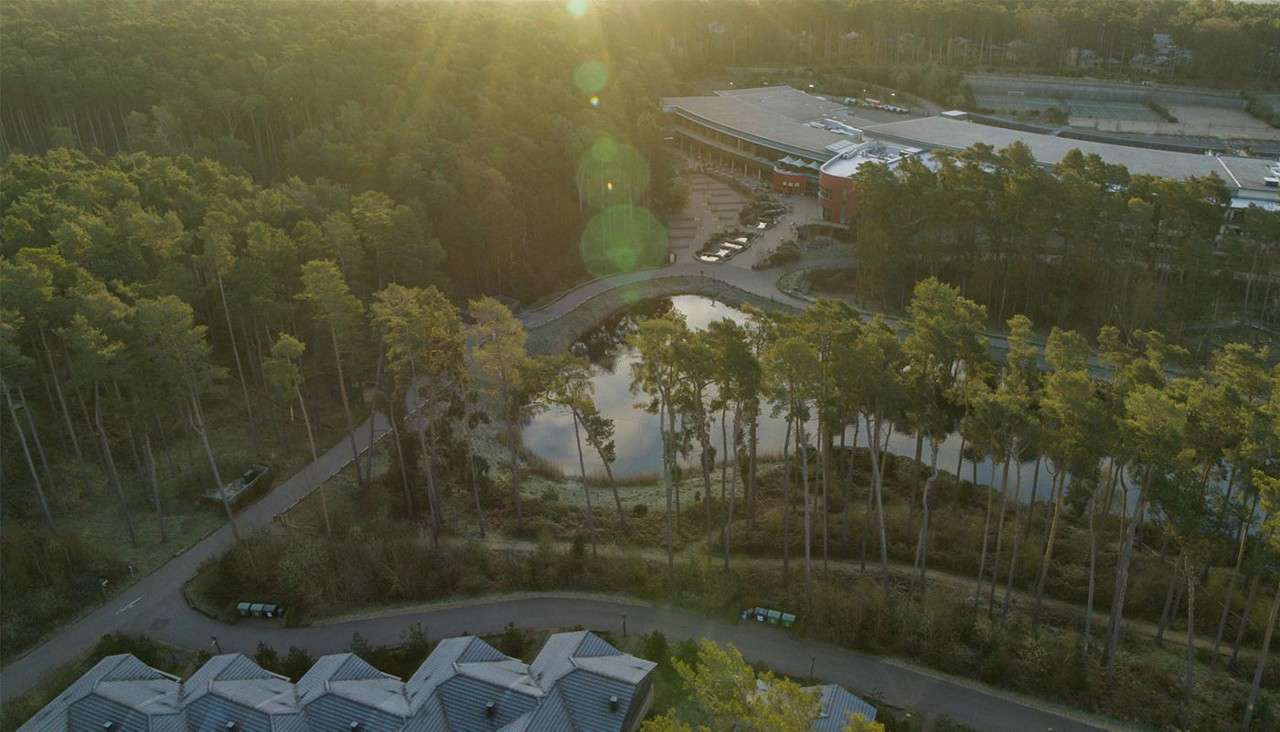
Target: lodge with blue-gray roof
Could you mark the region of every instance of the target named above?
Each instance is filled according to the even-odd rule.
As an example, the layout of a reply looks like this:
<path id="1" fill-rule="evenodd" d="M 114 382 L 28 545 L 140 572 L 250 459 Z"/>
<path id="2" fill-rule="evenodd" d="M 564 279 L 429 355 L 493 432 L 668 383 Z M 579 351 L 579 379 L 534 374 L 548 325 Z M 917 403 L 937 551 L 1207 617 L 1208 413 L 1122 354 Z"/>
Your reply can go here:
<path id="1" fill-rule="evenodd" d="M 624 653 L 588 630 L 551 635 L 531 665 L 506 655 L 476 636 L 443 639 L 407 681 L 380 671 L 351 652 L 322 656 L 297 682 L 266 670 L 241 653 L 214 656 L 186 680 L 158 670 L 127 654 L 103 658 L 20 728 L 18 732 L 458 732 L 635 732 L 653 703 L 652 673 L 657 664 Z M 839 686 L 809 687 L 820 697 L 820 712 L 810 728 L 816 732 L 840 732 L 855 713 L 874 721 L 876 709 Z"/>
<path id="2" fill-rule="evenodd" d="M 105 657 L 21 727 L 18 732 L 74 731 L 125 732 L 526 732 L 549 730 L 634 732 L 652 704 L 651 674 L 656 664 L 622 652 L 589 631 L 553 634 L 531 665 L 505 655 L 477 637 L 443 639 L 407 682 L 378 670 L 352 653 L 322 656 L 296 683 L 262 668 L 241 653 L 214 656 L 185 681 L 148 666 L 129 654 Z"/>

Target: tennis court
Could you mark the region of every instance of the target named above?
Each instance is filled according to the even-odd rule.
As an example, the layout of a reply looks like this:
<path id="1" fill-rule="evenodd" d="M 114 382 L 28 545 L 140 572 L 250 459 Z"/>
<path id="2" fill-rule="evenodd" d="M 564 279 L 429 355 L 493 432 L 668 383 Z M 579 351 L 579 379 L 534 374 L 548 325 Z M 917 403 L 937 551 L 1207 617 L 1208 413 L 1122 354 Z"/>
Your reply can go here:
<path id="1" fill-rule="evenodd" d="M 980 106 L 999 111 L 1021 113 L 1051 109 L 1062 109 L 1067 111 L 1072 118 L 1072 124 L 1076 124 L 1075 118 L 1084 118 L 1104 120 L 1126 120 L 1148 122 L 1158 122 L 1163 120 L 1143 103 L 1132 102 L 1078 99 L 1061 99 L 1043 96 L 1022 95 L 1014 93 L 1002 95 L 994 94 L 980 95 L 976 99 Z"/>

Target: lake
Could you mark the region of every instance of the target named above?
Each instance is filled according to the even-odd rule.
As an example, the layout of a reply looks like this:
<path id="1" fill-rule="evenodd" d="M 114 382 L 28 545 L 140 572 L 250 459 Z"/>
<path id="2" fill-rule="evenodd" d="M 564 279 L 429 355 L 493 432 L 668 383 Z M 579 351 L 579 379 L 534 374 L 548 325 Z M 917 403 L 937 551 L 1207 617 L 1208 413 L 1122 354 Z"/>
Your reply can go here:
<path id="1" fill-rule="evenodd" d="M 657 417 L 634 406 L 642 399 L 630 391 L 631 367 L 639 355 L 625 343 L 627 335 L 634 332 L 640 320 L 673 311 L 682 314 L 692 329 L 704 329 L 712 322 L 725 318 L 741 323 L 749 318 L 743 311 L 703 296 L 686 295 L 647 301 L 606 320 L 582 338 L 593 366 L 593 383 L 597 406 L 603 415 L 614 420 L 617 458 L 612 467 L 615 476 L 657 475 L 661 469 L 661 446 Z M 562 469 L 566 476 L 578 476 L 579 470 L 572 420 L 567 412 L 552 409 L 536 416 L 523 431 L 524 444 L 533 452 Z M 760 453 L 778 454 L 782 449 L 786 431 L 784 419 L 771 417 L 765 405 L 758 432 Z M 955 433 L 939 446 L 938 464 L 941 469 L 954 472 L 961 440 Z M 891 453 L 914 458 L 915 436 L 895 432 L 888 445 Z M 1021 465 L 1023 501 L 1029 499 L 1036 466 L 1031 462 Z M 603 475 L 604 467 L 584 441 L 587 473 Z M 1049 491 L 1051 477 L 1043 463 L 1039 472 L 1039 500 L 1044 500 Z M 990 460 L 978 465 L 978 482 L 990 486 L 993 469 Z M 719 424 L 717 418 L 712 429 L 714 444 L 719 445 Z M 963 478 L 972 479 L 972 466 L 966 460 Z M 926 441 L 921 459 L 928 463 L 929 447 Z M 1010 467 L 1010 491 L 1018 474 Z M 866 446 L 865 428 L 859 436 L 859 446 Z M 816 424 L 807 430 L 812 445 Z M 851 440 L 854 432 L 850 427 L 845 440 Z"/>

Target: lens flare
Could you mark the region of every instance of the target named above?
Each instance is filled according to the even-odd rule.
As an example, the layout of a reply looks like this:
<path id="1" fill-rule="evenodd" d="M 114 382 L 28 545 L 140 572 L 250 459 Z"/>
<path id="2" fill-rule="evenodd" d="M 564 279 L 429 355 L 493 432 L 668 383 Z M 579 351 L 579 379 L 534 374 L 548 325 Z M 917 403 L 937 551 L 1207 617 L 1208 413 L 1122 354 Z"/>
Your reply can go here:
<path id="1" fill-rule="evenodd" d="M 590 105 L 594 108 L 599 108 L 601 102 L 599 97 L 594 95 L 590 97 Z"/>
<path id="2" fill-rule="evenodd" d="M 654 215 L 645 208 L 624 204 L 606 208 L 595 215 L 588 223 L 580 240 L 580 252 L 584 265 L 594 276 L 604 276 L 660 265 L 666 260 L 668 249 L 668 237 L 666 229 Z"/>
<path id="3" fill-rule="evenodd" d="M 579 65 L 574 71 L 573 76 L 574 84 L 581 92 L 593 95 L 605 88 L 608 77 L 607 68 L 603 62 L 596 60 L 590 60 Z"/>
<path id="4" fill-rule="evenodd" d="M 650 182 L 650 170 L 648 164 L 636 149 L 609 136 L 600 136 L 580 159 L 577 170 L 576 181 L 580 198 L 595 210 L 615 205 L 637 203 L 648 189 Z"/>
<path id="5" fill-rule="evenodd" d="M 574 17 L 582 17 L 588 12 L 590 5 L 589 0 L 568 0 L 566 7 L 567 11 Z"/>

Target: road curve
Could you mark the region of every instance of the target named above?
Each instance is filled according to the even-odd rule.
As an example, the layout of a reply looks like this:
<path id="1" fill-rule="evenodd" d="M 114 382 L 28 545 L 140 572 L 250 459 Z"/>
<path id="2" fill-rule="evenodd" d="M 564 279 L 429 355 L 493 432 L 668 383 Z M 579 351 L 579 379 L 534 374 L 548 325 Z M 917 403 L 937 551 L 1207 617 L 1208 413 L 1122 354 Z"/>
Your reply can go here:
<path id="1" fill-rule="evenodd" d="M 123 629 L 181 646 L 211 646 L 215 636 L 222 651 L 252 654 L 261 641 L 282 652 L 295 645 L 315 655 L 347 650 L 356 631 L 372 645 L 396 644 L 407 628 L 416 623 L 432 638 L 501 632 L 509 623 L 528 629 L 583 627 L 621 634 L 624 613 L 629 635 L 659 630 L 672 641 L 703 638 L 734 644 L 748 658 L 791 676 L 812 675 L 865 694 L 875 694 L 889 704 L 923 713 L 942 714 L 979 730 L 1030 732 L 1037 730 L 1083 731 L 1104 729 L 1069 713 L 1040 708 L 1006 694 L 965 681 L 957 681 L 827 644 L 795 638 L 781 629 L 751 623 L 733 624 L 674 609 L 629 600 L 553 593 L 468 601 L 391 613 L 302 628 L 285 628 L 269 621 L 247 621 L 229 626 L 194 612 L 176 595 L 155 609 L 161 613 L 133 613 Z"/>

